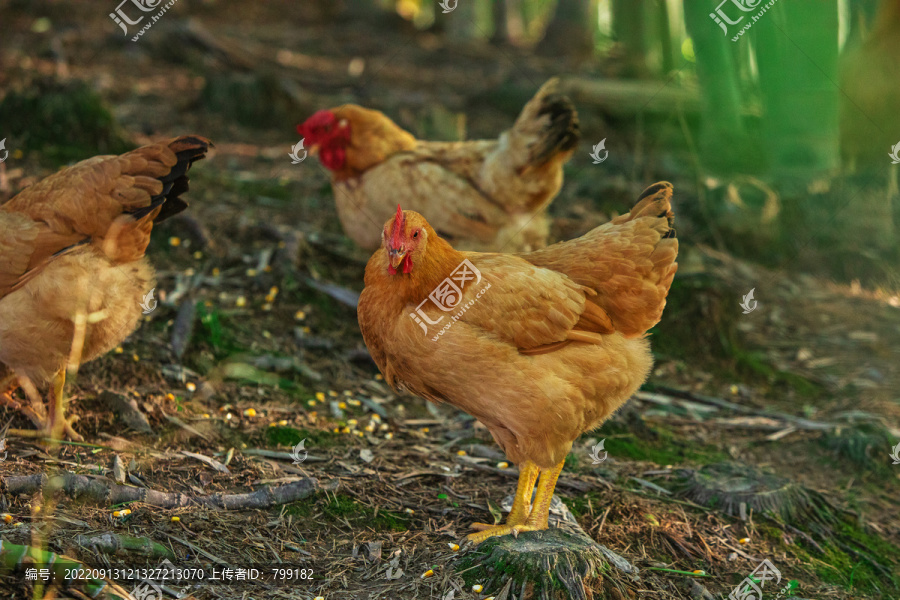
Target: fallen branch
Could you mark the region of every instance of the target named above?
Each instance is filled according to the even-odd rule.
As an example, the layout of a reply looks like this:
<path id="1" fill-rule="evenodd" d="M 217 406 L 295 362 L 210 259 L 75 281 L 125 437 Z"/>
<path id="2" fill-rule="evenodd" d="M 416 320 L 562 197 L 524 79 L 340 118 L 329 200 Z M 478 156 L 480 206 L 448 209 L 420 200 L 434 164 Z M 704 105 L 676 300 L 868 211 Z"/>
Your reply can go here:
<path id="1" fill-rule="evenodd" d="M 152 558 L 176 560 L 176 555 L 166 547 L 145 537 L 133 537 L 106 532 L 101 534 L 76 536 L 75 543 L 83 547 L 108 554 L 117 554 L 124 551 Z"/>
<path id="2" fill-rule="evenodd" d="M 799 429 L 808 430 L 830 430 L 838 428 L 838 424 L 814 421 L 778 411 L 769 411 L 747 407 L 719 398 L 694 393 L 665 386 L 656 386 L 654 392 L 658 395 L 667 396 L 719 407 L 743 414 L 773 418 L 788 422 Z M 643 393 L 639 392 L 635 395 L 640 399 Z"/>
<path id="3" fill-rule="evenodd" d="M 114 505 L 132 502 L 139 502 L 152 506 L 168 509 L 201 506 L 222 510 L 236 510 L 263 509 L 296 501 L 308 497 L 320 489 L 318 480 L 309 478 L 279 486 L 266 486 L 249 493 L 235 494 L 214 494 L 206 496 L 196 496 L 173 492 L 167 492 L 116 484 L 107 480 L 68 473 L 47 478 L 44 474 L 0 477 L 0 488 L 11 495 L 28 495 L 41 491 L 46 497 L 62 493 L 74 500 L 89 501 L 106 505 Z M 321 489 L 334 489 L 338 486 L 334 483 Z"/>

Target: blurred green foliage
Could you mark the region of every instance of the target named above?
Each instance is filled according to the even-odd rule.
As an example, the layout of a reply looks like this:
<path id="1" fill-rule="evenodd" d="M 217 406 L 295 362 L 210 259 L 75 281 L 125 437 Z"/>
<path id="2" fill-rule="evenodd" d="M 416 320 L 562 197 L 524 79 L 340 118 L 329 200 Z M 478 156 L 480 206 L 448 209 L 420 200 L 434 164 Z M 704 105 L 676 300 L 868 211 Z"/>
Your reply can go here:
<path id="1" fill-rule="evenodd" d="M 49 162 L 58 165 L 100 154 L 116 154 L 126 152 L 133 147 L 100 96 L 83 81 L 76 80 L 62 81 L 50 78 L 39 78 L 21 89 L 10 90 L 0 102 L 0 121 L 3 125 L 3 135 L 9 138 L 8 146 L 38 153 Z"/>

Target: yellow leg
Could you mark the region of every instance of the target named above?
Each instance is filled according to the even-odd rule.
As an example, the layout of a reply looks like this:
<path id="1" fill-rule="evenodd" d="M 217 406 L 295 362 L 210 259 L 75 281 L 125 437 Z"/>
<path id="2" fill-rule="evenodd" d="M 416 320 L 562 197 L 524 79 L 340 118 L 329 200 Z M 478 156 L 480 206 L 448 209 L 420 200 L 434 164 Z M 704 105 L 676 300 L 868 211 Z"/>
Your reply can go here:
<path id="1" fill-rule="evenodd" d="M 76 441 L 84 440 L 72 427 L 72 423 L 77 420 L 77 416 L 67 419 L 65 416 L 64 391 L 66 376 L 66 371 L 63 367 L 54 376 L 51 383 L 51 404 L 48 417 L 43 415 L 43 410 L 38 411 L 40 404 L 39 396 L 33 399 L 37 392 L 32 385 L 22 385 L 32 404 L 32 410 L 28 416 L 37 415 L 39 421 L 35 423 L 40 428 L 36 431 L 18 430 L 9 430 L 9 434 L 27 437 L 48 437 L 55 440 L 66 438 Z"/>
<path id="2" fill-rule="evenodd" d="M 525 525 L 539 530 L 548 529 L 549 511 L 553 494 L 560 474 L 564 465 L 564 461 L 550 469 L 542 470 L 533 506 Z"/>
<path id="3" fill-rule="evenodd" d="M 508 526 L 524 524 L 530 512 L 532 494 L 540 469 L 536 464 L 531 461 L 525 461 L 520 468 L 518 483 L 513 505 L 505 523 Z M 472 528 L 481 531 L 487 531 L 500 526 L 481 523 L 473 523 Z"/>
<path id="4" fill-rule="evenodd" d="M 479 543 L 491 537 L 512 534 L 516 536 L 521 532 L 548 529 L 549 510 L 555 486 L 564 464 L 563 462 L 549 469 L 540 469 L 540 479 L 538 480 L 534 503 L 527 518 L 524 523 L 518 524 L 507 523 L 501 526 L 496 526 L 467 536 L 469 540 Z"/>

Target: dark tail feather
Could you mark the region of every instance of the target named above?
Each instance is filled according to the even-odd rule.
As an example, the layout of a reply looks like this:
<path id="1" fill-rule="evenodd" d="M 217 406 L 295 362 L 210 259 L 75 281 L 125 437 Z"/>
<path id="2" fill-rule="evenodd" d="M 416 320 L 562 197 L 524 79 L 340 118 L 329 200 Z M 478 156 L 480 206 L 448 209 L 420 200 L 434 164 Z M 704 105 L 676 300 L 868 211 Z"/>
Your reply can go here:
<path id="1" fill-rule="evenodd" d="M 653 184 L 644 190 L 639 197 L 637 202 L 628 215 L 624 215 L 618 219 L 628 220 L 645 216 L 666 217 L 669 229 L 664 238 L 675 238 L 674 221 L 674 214 L 672 210 L 671 203 L 673 192 L 673 187 L 671 183 L 664 181 Z"/>
<path id="2" fill-rule="evenodd" d="M 558 153 L 573 150 L 577 145 L 580 138 L 580 127 L 576 110 L 567 96 L 554 92 L 544 96 L 538 112 L 539 116 L 548 115 L 551 119 L 541 139 L 531 147 L 531 161 L 533 165 L 539 166 L 545 163 Z"/>
<path id="3" fill-rule="evenodd" d="M 193 163 L 204 158 L 209 148 L 213 144 L 208 140 L 198 136 L 183 136 L 173 139 L 168 145 L 169 149 L 174 152 L 177 158 L 177 162 L 166 175 L 158 178 L 163 184 L 163 189 L 160 194 L 152 197 L 150 205 L 137 210 L 132 213 L 135 219 L 139 220 L 159 208 L 159 213 L 153 218 L 153 222 L 160 222 L 185 210 L 189 205 L 180 196 L 189 190 L 189 180 L 187 173 Z"/>

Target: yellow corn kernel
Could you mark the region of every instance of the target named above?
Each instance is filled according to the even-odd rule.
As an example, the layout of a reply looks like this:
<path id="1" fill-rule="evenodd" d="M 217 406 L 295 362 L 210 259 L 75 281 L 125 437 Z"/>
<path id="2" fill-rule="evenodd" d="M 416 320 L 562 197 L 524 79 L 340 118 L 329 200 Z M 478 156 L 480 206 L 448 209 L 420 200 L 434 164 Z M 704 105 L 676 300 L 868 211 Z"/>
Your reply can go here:
<path id="1" fill-rule="evenodd" d="M 480 593 L 483 589 L 483 586 L 479 584 L 476 584 L 472 586 L 472 591 L 476 593 Z"/>
<path id="2" fill-rule="evenodd" d="M 317 392 L 315 395 L 317 401 L 324 402 L 325 400 L 325 394 L 321 392 Z"/>
<path id="3" fill-rule="evenodd" d="M 249 417 L 256 417 L 257 415 L 257 411 L 253 408 L 249 408 L 243 411 L 243 415 Z"/>
<path id="4" fill-rule="evenodd" d="M 196 391 L 196 384 L 192 382 L 188 382 L 186 385 L 186 389 L 190 392 L 192 392 Z"/>
<path id="5" fill-rule="evenodd" d="M 466 456 L 467 454 L 467 452 L 463 450 L 458 450 L 456 454 L 459 456 Z"/>
<path id="6" fill-rule="evenodd" d="M 176 236 L 171 236 L 168 241 L 170 246 L 177 247 L 181 245 L 181 240 L 180 238 Z"/>
<path id="7" fill-rule="evenodd" d="M 460 547 L 458 544 L 452 543 L 448 543 L 449 548 L 454 552 L 458 551 Z"/>
<path id="8" fill-rule="evenodd" d="M 245 307 L 247 302 L 245 297 L 243 296 L 239 296 L 235 301 L 236 306 L 241 307 Z"/>
<path id="9" fill-rule="evenodd" d="M 509 467 L 509 463 L 505 461 L 504 461 L 496 463 L 498 464 L 495 466 L 500 469 L 505 469 Z"/>
<path id="10" fill-rule="evenodd" d="M 434 572 L 431 568 L 424 573 L 422 574 L 421 579 L 423 579 L 431 577 L 434 575 Z"/>
<path id="11" fill-rule="evenodd" d="M 174 523 L 180 522 L 180 517 L 178 516 L 172 516 L 171 519 L 172 522 L 176 522 Z"/>

